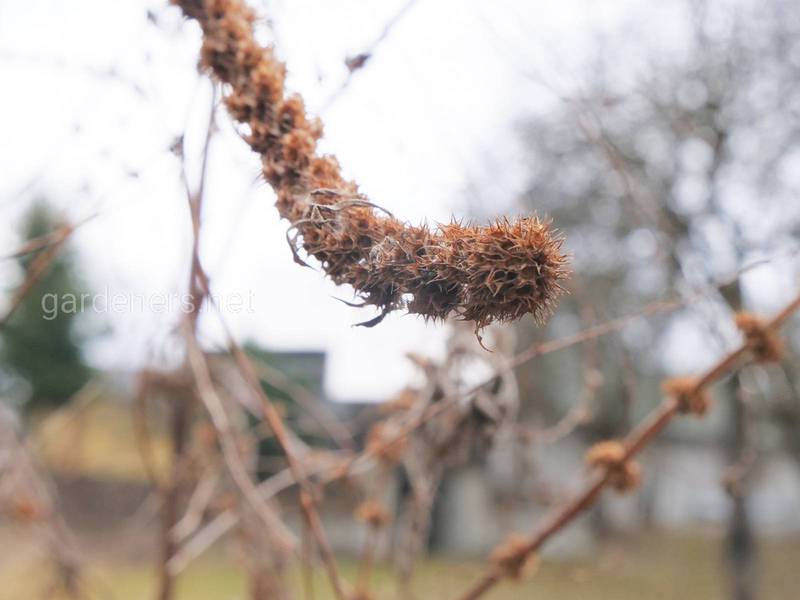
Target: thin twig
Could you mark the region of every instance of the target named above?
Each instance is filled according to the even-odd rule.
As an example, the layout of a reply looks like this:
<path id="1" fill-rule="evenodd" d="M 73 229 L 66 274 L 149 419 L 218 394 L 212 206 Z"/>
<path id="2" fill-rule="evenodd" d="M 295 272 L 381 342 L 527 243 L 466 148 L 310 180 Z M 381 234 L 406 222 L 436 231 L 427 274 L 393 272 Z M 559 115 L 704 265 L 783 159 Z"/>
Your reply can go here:
<path id="1" fill-rule="evenodd" d="M 230 422 L 222 401 L 213 384 L 205 355 L 200 349 L 195 335 L 189 334 L 187 338 L 188 354 L 189 363 L 195 378 L 200 398 L 205 406 L 219 435 L 224 460 L 234 481 L 251 507 L 262 520 L 277 543 L 287 551 L 292 551 L 296 545 L 295 537 L 259 495 L 253 482 L 248 474 L 231 431 Z"/>
<path id="2" fill-rule="evenodd" d="M 347 57 L 344 64 L 348 67 L 348 72 L 346 77 L 340 85 L 328 98 L 320 107 L 319 112 L 323 113 L 331 107 L 340 97 L 350 84 L 356 72 L 362 69 L 372 57 L 374 53 L 382 42 L 388 37 L 394 27 L 411 8 L 416 4 L 417 0 L 408 0 L 392 18 L 387 21 L 378 37 L 366 48 L 356 55 Z"/>
<path id="3" fill-rule="evenodd" d="M 74 230 L 72 227 L 66 226 L 56 240 L 34 257 L 27 271 L 25 279 L 21 285 L 16 289 L 12 297 L 10 306 L 3 317 L 0 320 L 0 328 L 6 325 L 9 320 L 22 304 L 25 299 L 30 292 L 45 274 L 61 252 L 65 243 Z"/>
<path id="4" fill-rule="evenodd" d="M 167 566 L 177 547 L 173 529 L 179 517 L 179 503 L 182 490 L 181 474 L 184 467 L 181 463 L 185 454 L 193 400 L 191 391 L 188 395 L 171 398 L 170 413 L 172 440 L 172 465 L 166 482 L 162 487 L 163 505 L 162 510 L 159 600 L 171 600 L 174 594 L 174 578 Z M 216 87 L 213 87 L 212 96 L 202 152 L 201 166 L 197 189 L 192 192 L 186 173 L 185 155 L 180 151 L 180 177 L 184 185 L 192 223 L 192 234 L 191 265 L 189 274 L 188 289 L 191 304 L 187 316 L 188 326 L 187 345 L 196 340 L 199 312 L 205 296 L 200 280 L 203 275 L 199 260 L 200 227 L 205 185 L 216 111 Z M 192 355 L 189 351 L 187 361 L 197 373 L 197 359 L 192 363 Z M 238 485 L 245 486 L 238 473 L 231 473 Z M 223 444 L 223 450 L 230 466 L 232 460 L 228 455 L 227 448 Z M 262 517 L 269 520 L 269 515 L 267 510 Z M 146 402 L 142 402 L 141 409 L 146 410 Z M 207 391 L 205 387 L 200 392 Z"/>
<path id="5" fill-rule="evenodd" d="M 191 537 L 187 543 L 169 560 L 168 567 L 173 574 L 177 574 L 209 548 L 219 539 L 234 528 L 239 521 L 240 516 L 232 510 L 227 509 L 220 513 L 206 525 Z M 282 491 L 290 488 L 296 483 L 289 469 L 284 469 L 259 484 L 256 489 L 261 499 L 265 501 L 273 497 Z M 330 471 L 336 468 L 327 464 L 323 464 L 314 469 L 308 468 L 307 475 L 313 475 L 318 472 Z M 336 467 L 340 464 L 337 460 Z"/>
<path id="6" fill-rule="evenodd" d="M 293 400 L 309 413 L 340 448 L 352 451 L 354 447 L 352 434 L 325 405 L 324 401 L 318 397 L 303 385 L 295 382 L 279 370 L 263 361 L 258 361 L 251 358 L 255 369 L 260 377 L 275 387 L 281 389 L 289 394 Z"/>
<path id="7" fill-rule="evenodd" d="M 299 487 L 300 493 L 300 506 L 308 527 L 318 546 L 320 557 L 326 570 L 336 597 L 340 600 L 347 600 L 333 553 L 324 531 L 313 494 L 308 485 L 302 465 L 295 454 L 290 437 L 279 413 L 264 391 L 252 364 L 238 343 L 229 335 L 229 344 L 231 353 L 245 379 L 261 403 L 264 415 L 276 438 L 286 458 L 289 468 Z"/>
<path id="8" fill-rule="evenodd" d="M 188 538 L 193 532 L 197 530 L 203 519 L 204 514 L 208 508 L 213 498 L 220 479 L 219 474 L 215 472 L 211 472 L 201 478 L 196 486 L 194 491 L 190 497 L 186 511 L 184 515 L 174 526 L 172 532 L 173 537 L 177 540 L 182 540 Z"/>

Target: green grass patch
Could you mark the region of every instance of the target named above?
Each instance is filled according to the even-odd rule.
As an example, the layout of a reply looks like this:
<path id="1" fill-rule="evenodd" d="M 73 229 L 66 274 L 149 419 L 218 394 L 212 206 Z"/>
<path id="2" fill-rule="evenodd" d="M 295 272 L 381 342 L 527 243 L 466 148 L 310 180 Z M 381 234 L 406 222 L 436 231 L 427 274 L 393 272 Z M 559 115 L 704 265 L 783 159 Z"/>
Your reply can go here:
<path id="1" fill-rule="evenodd" d="M 727 597 L 722 570 L 721 540 L 715 536 L 656 534 L 608 544 L 591 562 L 557 562 L 545 560 L 536 574 L 526 582 L 501 584 L 488 598 L 499 600 L 516 600 L 522 598 L 569 600 L 721 600 Z M 243 572 L 232 557 L 218 552 L 197 561 L 178 578 L 177 600 L 246 600 L 247 587 Z M 762 540 L 760 544 L 760 600 L 794 600 L 800 587 L 800 539 Z M 127 600 L 141 600 L 155 597 L 156 578 L 152 564 L 107 564 L 95 560 L 88 570 L 88 587 L 92 598 Z M 433 558 L 420 565 L 414 585 L 419 600 L 453 598 L 477 578 L 484 565 L 480 562 Z M 41 559 L 5 561 L 0 569 L 0 600 L 11 600 L 35 598 L 60 599 L 48 591 L 54 574 L 42 566 Z M 396 598 L 395 581 L 388 566 L 379 566 L 374 575 L 374 590 L 379 598 Z M 314 577 L 315 600 L 331 600 L 332 596 L 323 574 L 316 573 Z M 354 581 L 356 566 L 352 561 L 343 561 L 343 573 L 349 581 Z M 289 576 L 290 583 L 300 590 L 300 573 L 294 569 Z"/>

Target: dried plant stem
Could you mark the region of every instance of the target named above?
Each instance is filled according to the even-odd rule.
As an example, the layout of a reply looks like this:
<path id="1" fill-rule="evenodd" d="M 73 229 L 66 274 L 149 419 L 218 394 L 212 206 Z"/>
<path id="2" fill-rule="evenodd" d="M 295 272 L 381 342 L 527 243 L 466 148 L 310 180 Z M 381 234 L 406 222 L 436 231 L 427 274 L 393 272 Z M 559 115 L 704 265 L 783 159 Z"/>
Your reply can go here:
<path id="1" fill-rule="evenodd" d="M 314 577 L 312 537 L 309 534 L 309 530 L 308 526 L 304 524 L 301 539 L 301 572 L 304 599 L 309 600 L 313 600 L 315 595 L 314 581 Z"/>
<path id="2" fill-rule="evenodd" d="M 384 26 L 380 34 L 371 44 L 356 55 L 347 57 L 345 63 L 348 68 L 348 72 L 346 77 L 340 85 L 322 105 L 319 113 L 323 113 L 328 109 L 338 100 L 350 84 L 355 73 L 363 68 L 371 58 L 382 42 L 387 38 L 394 27 L 412 7 L 416 4 L 417 0 L 408 0 L 399 10 Z"/>
<path id="3" fill-rule="evenodd" d="M 511 366 L 516 367 L 542 355 L 565 349 L 572 346 L 616 332 L 636 319 L 671 312 L 680 308 L 686 304 L 681 301 L 659 301 L 648 305 L 634 313 L 627 315 L 586 328 L 573 335 L 534 344 L 517 354 L 511 361 Z"/>
<path id="4" fill-rule="evenodd" d="M 185 569 L 192 561 L 204 552 L 219 539 L 234 528 L 240 520 L 239 515 L 232 510 L 228 510 L 219 514 L 185 543 L 170 559 L 167 563 L 167 567 L 172 575 L 175 576 Z"/>
<path id="5" fill-rule="evenodd" d="M 300 490 L 300 506 L 307 525 L 317 545 L 321 559 L 326 570 L 335 594 L 338 600 L 347 600 L 335 559 L 323 527 L 312 492 L 305 476 L 302 464 L 295 454 L 291 439 L 279 413 L 264 391 L 252 364 L 240 346 L 229 335 L 230 350 L 240 370 L 261 404 L 266 419 L 284 453 L 290 470 Z"/>
<path id="6" fill-rule="evenodd" d="M 9 254 L 2 257 L 2 259 L 6 259 L 19 258 L 60 243 L 72 233 L 73 227 L 70 225 L 62 225 L 51 232 L 41 236 L 31 239 L 26 242 L 16 250 Z"/>
<path id="7" fill-rule="evenodd" d="M 609 470 L 594 474 L 584 488 L 574 498 L 554 512 L 527 541 L 524 550 L 527 555 L 537 552 L 549 539 L 591 506 L 611 479 Z M 629 460 L 637 454 L 664 429 L 679 412 L 680 404 L 675 398 L 668 397 L 625 438 L 623 461 Z M 739 366 L 748 356 L 751 348 L 746 343 L 725 356 L 698 378 L 692 392 L 700 393 Z M 491 568 L 467 592 L 460 596 L 460 600 L 475 600 L 482 597 L 503 579 L 503 573 L 496 568 Z M 800 296 L 790 303 L 767 324 L 768 328 L 775 330 L 784 324 L 800 307 Z"/>
<path id="8" fill-rule="evenodd" d="M 177 540 L 182 540 L 188 538 L 195 531 L 196 531 L 202 522 L 204 514 L 208 508 L 213 498 L 220 479 L 219 473 L 215 471 L 204 474 L 200 479 L 190 497 L 188 503 L 187 508 L 183 516 L 174 526 L 171 535 Z"/>
<path id="9" fill-rule="evenodd" d="M 775 330 L 780 329 L 793 314 L 800 309 L 800 296 L 790 303 L 769 322 L 767 324 L 767 329 Z"/>
<path id="10" fill-rule="evenodd" d="M 373 489 L 367 494 L 367 499 L 356 512 L 356 517 L 364 523 L 366 530 L 364 542 L 360 556 L 357 572 L 357 591 L 365 598 L 371 598 L 371 581 L 379 542 L 382 533 L 388 525 L 390 517 L 383 507 L 381 497 L 390 484 L 394 469 L 384 464 L 378 475 L 367 484 Z M 369 507 L 370 511 L 365 511 L 363 507 Z"/>
<path id="11" fill-rule="evenodd" d="M 253 363 L 235 339 L 222 316 L 218 313 L 227 339 L 229 350 L 239 370 L 253 393 L 259 401 L 264 416 L 287 460 L 289 471 L 300 490 L 300 507 L 307 526 L 317 544 L 320 556 L 329 578 L 333 590 L 338 600 L 346 600 L 346 596 L 335 558 L 323 528 L 314 497 L 305 475 L 302 463 L 296 455 L 291 438 L 282 418 L 264 390 Z M 208 279 L 204 278 L 203 283 L 208 294 Z M 209 299 L 213 303 L 213 298 Z"/>
<path id="12" fill-rule="evenodd" d="M 323 465 L 313 470 L 321 474 L 323 483 L 327 485 L 364 467 L 369 467 L 371 461 L 384 450 L 400 441 L 425 422 L 455 407 L 458 403 L 452 398 L 445 398 L 413 416 L 396 431 L 386 437 L 381 443 L 370 447 L 360 454 L 351 456 L 342 463 L 329 466 Z M 170 569 L 174 572 L 179 572 L 190 562 L 208 548 L 216 540 L 234 527 L 239 517 L 231 510 L 222 513 L 208 524 L 187 543 L 170 562 Z M 559 350 L 617 330 L 621 323 L 626 323 L 633 319 L 670 310 L 680 303 L 659 302 L 648 306 L 636 313 L 587 329 L 580 335 L 550 341 L 539 345 L 536 355 Z M 289 469 L 275 475 L 258 486 L 259 495 L 263 498 L 267 498 L 296 484 Z M 787 307 L 777 319 L 782 323 L 798 306 L 794 305 Z M 468 393 L 473 393 L 483 386 L 492 386 L 492 379 L 472 389 Z"/>
<path id="13" fill-rule="evenodd" d="M 170 561 L 170 568 L 173 573 L 180 572 L 193 560 L 202 554 L 216 541 L 236 526 L 241 516 L 229 508 L 220 513 L 206 525 L 191 537 Z M 296 484 L 290 469 L 284 469 L 259 484 L 256 489 L 260 498 L 265 501 Z M 334 470 L 340 464 L 336 461 L 336 466 L 327 465 L 321 465 L 312 470 L 307 470 L 307 476 Z"/>
<path id="14" fill-rule="evenodd" d="M 706 296 L 705 292 L 698 292 L 687 298 L 668 300 L 664 300 L 653 302 L 634 312 L 584 329 L 574 334 L 560 338 L 532 344 L 513 358 L 511 366 L 517 367 L 531 360 L 540 356 L 565 349 L 577 344 L 601 337 L 618 331 L 636 319 L 649 317 L 659 314 L 668 314 Z M 718 291 L 734 283 L 745 273 L 757 267 L 770 262 L 771 258 L 747 264 L 736 270 L 733 275 L 708 287 L 709 291 L 714 290 Z"/>
<path id="15" fill-rule="evenodd" d="M 21 257 L 62 243 L 74 233 L 79 228 L 99 216 L 99 212 L 94 212 L 87 216 L 73 223 L 66 223 L 61 225 L 50 232 L 27 241 L 14 251 L 10 253 L 0 257 L 0 260 L 6 260 Z"/>
<path id="16" fill-rule="evenodd" d="M 304 386 L 295 382 L 279 370 L 262 361 L 251 360 L 258 376 L 277 388 L 281 389 L 286 392 L 305 410 L 315 419 L 320 426 L 340 448 L 353 451 L 354 447 L 352 434 L 348 429 L 325 404 L 323 400 L 319 398 Z"/>
<path id="17" fill-rule="evenodd" d="M 155 489 L 161 490 L 163 483 L 159 476 L 152 444 L 152 439 L 148 419 L 151 379 L 149 373 L 143 372 L 139 374 L 132 406 L 132 421 L 136 447 L 147 479 Z"/>
<path id="18" fill-rule="evenodd" d="M 62 229 L 60 234 L 32 260 L 26 274 L 25 280 L 15 291 L 11 299 L 11 304 L 9 308 L 0 320 L 0 328 L 4 326 L 22 304 L 29 293 L 44 275 L 60 253 L 65 243 L 75 229 L 67 224 Z"/>
<path id="19" fill-rule="evenodd" d="M 159 565 L 159 600 L 171 600 L 174 595 L 174 576 L 167 565 L 179 546 L 174 531 L 180 515 L 180 503 L 183 493 L 182 484 L 185 467 L 184 463 L 193 407 L 193 394 L 190 392 L 169 398 L 170 427 L 172 446 L 171 453 L 172 462 L 168 479 L 161 488 L 162 500 L 161 529 L 160 533 L 161 555 Z M 191 310 L 187 316 L 190 332 L 189 338 L 196 336 L 197 321 L 204 294 L 199 282 L 202 272 L 199 261 L 199 239 L 200 223 L 211 140 L 213 136 L 216 102 L 215 93 L 212 99 L 204 141 L 199 183 L 194 193 L 188 183 L 184 156 L 181 153 L 181 178 L 184 184 L 191 217 L 193 235 L 192 242 L 192 259 L 189 277 L 188 288 L 191 301 Z M 142 409 L 146 409 L 146 403 L 142 403 Z M 190 363 L 192 357 L 189 351 Z"/>
<path id="20" fill-rule="evenodd" d="M 191 408 L 189 402 L 189 398 L 173 396 L 169 400 L 170 417 L 171 463 L 169 478 L 161 488 L 162 497 L 161 518 L 159 576 L 159 589 L 158 596 L 159 600 L 171 600 L 174 596 L 174 578 L 167 567 L 167 563 L 177 547 L 173 529 L 179 518 L 179 504 L 183 490 L 183 474 L 186 466 L 184 460 L 188 434 Z"/>
<path id="21" fill-rule="evenodd" d="M 592 406 L 598 390 L 602 386 L 603 380 L 602 374 L 599 368 L 599 357 L 597 337 L 591 337 L 583 342 L 583 383 L 578 402 L 555 424 L 544 429 L 531 430 L 520 425 L 515 426 L 515 434 L 524 441 L 534 441 L 538 444 L 552 444 L 568 436 L 580 426 L 591 420 L 593 412 Z M 594 311 L 582 311 L 585 313 Z"/>
<path id="22" fill-rule="evenodd" d="M 200 397 L 208 411 L 219 437 L 224 460 L 233 479 L 247 502 L 264 523 L 276 543 L 285 551 L 291 552 L 296 545 L 295 536 L 287 528 L 276 514 L 259 495 L 255 485 L 252 481 L 243 462 L 231 430 L 230 422 L 223 403 L 214 386 L 205 356 L 201 350 L 195 335 L 187 335 L 190 368 L 194 374 Z"/>
<path id="23" fill-rule="evenodd" d="M 203 150 L 199 184 L 196 190 L 192 193 L 183 167 L 181 173 L 186 189 L 192 224 L 193 238 L 189 287 L 192 300 L 187 329 L 187 355 L 189 366 L 194 375 L 200 397 L 207 409 L 220 439 L 223 457 L 232 477 L 248 504 L 264 523 L 274 543 L 284 551 L 291 551 L 295 545 L 294 535 L 290 532 L 275 513 L 259 495 L 239 454 L 239 450 L 231 430 L 230 422 L 223 403 L 215 389 L 207 361 L 197 338 L 197 321 L 200 310 L 209 293 L 208 280 L 200 262 L 199 253 L 201 218 L 211 139 L 213 135 L 216 109 L 216 93 L 213 94 Z"/>
<path id="24" fill-rule="evenodd" d="M 366 527 L 366 535 L 359 561 L 358 570 L 358 582 L 357 586 L 359 591 L 366 595 L 370 593 L 372 575 L 378 543 L 380 535 L 380 529 L 370 526 Z"/>
<path id="25" fill-rule="evenodd" d="M 59 510 L 57 498 L 53 496 L 52 485 L 35 459 L 33 450 L 21 435 L 9 411 L 0 409 L 0 499 L 0 511 L 7 517 L 23 522 L 27 522 L 46 545 L 48 555 L 55 568 L 55 578 L 43 597 L 68 597 L 76 600 L 89 597 L 84 576 L 81 556 L 72 533 Z"/>

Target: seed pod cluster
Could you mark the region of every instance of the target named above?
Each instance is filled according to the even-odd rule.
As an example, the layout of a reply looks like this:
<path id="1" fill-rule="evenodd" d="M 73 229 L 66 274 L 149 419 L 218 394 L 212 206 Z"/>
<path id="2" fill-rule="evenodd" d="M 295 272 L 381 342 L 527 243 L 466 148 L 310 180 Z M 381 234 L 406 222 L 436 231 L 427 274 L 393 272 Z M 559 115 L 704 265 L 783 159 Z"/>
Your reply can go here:
<path id="1" fill-rule="evenodd" d="M 320 122 L 307 116 L 302 98 L 284 91 L 285 68 L 270 49 L 260 45 L 253 36 L 254 14 L 242 0 L 173 0 L 189 17 L 198 21 L 204 33 L 200 64 L 225 86 L 227 107 L 233 118 L 241 124 L 245 140 L 262 157 L 263 175 L 276 192 L 278 212 L 291 223 L 293 249 L 299 261 L 298 248 L 315 259 L 336 284 L 350 284 L 364 303 L 378 308 L 381 315 L 364 325 L 376 324 L 390 311 L 402 308 L 426 318 L 443 319 L 451 315 L 475 322 L 477 330 L 495 321 L 509 321 L 531 313 L 539 322 L 548 315 L 562 290 L 560 283 L 567 275 L 566 259 L 561 250 L 562 240 L 552 232 L 548 223 L 534 216 L 511 220 L 502 219 L 484 227 L 452 223 L 435 227 L 412 226 L 379 209 L 358 192 L 357 185 L 344 179 L 335 157 L 317 154 L 316 145 L 323 132 Z"/>
<path id="2" fill-rule="evenodd" d="M 513 580 L 519 580 L 528 575 L 532 575 L 537 569 L 539 560 L 538 555 L 530 550 L 530 541 L 526 535 L 514 532 L 510 535 L 491 552 L 490 560 L 503 575 Z"/>
<path id="3" fill-rule="evenodd" d="M 622 443 L 616 440 L 610 440 L 597 443 L 588 449 L 586 456 L 586 463 L 591 468 L 605 469 L 609 477 L 609 484 L 616 490 L 622 493 L 631 491 L 639 486 L 641 479 L 641 467 L 637 462 L 625 457 L 625 449 Z"/>
<path id="4" fill-rule="evenodd" d="M 757 362 L 765 364 L 769 363 L 780 362 L 785 354 L 785 346 L 778 332 L 770 328 L 765 320 L 751 313 L 745 312 L 740 312 L 735 317 L 736 326 L 743 334 L 747 343 Z"/>
<path id="5" fill-rule="evenodd" d="M 705 388 L 698 390 L 697 388 L 698 378 L 689 376 L 680 376 L 666 379 L 661 383 L 662 390 L 666 395 L 675 399 L 678 404 L 678 411 L 682 414 L 703 417 L 708 411 L 712 403 L 711 393 Z"/>

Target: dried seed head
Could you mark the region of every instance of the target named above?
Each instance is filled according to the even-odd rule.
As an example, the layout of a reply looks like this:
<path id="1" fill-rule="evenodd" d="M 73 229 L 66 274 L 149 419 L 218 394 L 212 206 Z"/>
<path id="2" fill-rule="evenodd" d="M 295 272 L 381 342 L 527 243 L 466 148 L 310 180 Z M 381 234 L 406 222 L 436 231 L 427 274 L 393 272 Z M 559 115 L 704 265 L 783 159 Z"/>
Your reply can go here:
<path id="1" fill-rule="evenodd" d="M 675 399 L 678 403 L 678 409 L 681 414 L 691 414 L 701 417 L 707 413 L 712 401 L 709 391 L 705 389 L 697 390 L 698 379 L 695 377 L 674 377 L 666 379 L 662 383 L 662 390 L 666 395 Z"/>
<path id="2" fill-rule="evenodd" d="M 35 500 L 28 497 L 19 497 L 12 502 L 11 513 L 12 518 L 25 522 L 31 522 L 43 520 L 46 516 L 46 511 L 43 506 Z"/>
<path id="3" fill-rule="evenodd" d="M 372 427 L 367 435 L 366 448 L 367 453 L 377 457 L 388 465 L 393 465 L 399 462 L 402 458 L 407 447 L 407 436 L 402 436 L 398 437 L 385 422 L 378 422 Z"/>
<path id="4" fill-rule="evenodd" d="M 609 484 L 616 490 L 622 493 L 630 491 L 638 487 L 641 480 L 641 467 L 637 462 L 626 458 L 625 448 L 621 442 L 614 440 L 597 443 L 587 451 L 585 461 L 590 468 L 600 468 L 606 470 L 609 476 Z"/>
<path id="5" fill-rule="evenodd" d="M 351 285 L 364 302 L 380 309 L 380 316 L 364 324 L 373 325 L 391 311 L 402 308 L 426 318 L 443 319 L 452 316 L 475 322 L 477 330 L 494 321 L 510 321 L 530 313 L 540 322 L 548 316 L 562 290 L 561 284 L 568 274 L 561 238 L 552 232 L 549 223 L 530 216 L 511 221 L 503 219 L 483 228 L 455 223 L 436 227 L 412 226 L 389 215 L 382 214 L 358 192 L 355 184 L 344 179 L 335 158 L 317 154 L 316 144 L 322 132 L 318 121 L 307 118 L 301 98 L 285 94 L 285 69 L 270 49 L 259 46 L 252 33 L 254 16 L 242 0 L 173 0 L 188 16 L 197 20 L 204 31 L 201 64 L 230 90 L 225 102 L 232 116 L 246 128 L 245 140 L 262 156 L 263 175 L 276 191 L 278 212 L 291 223 L 295 258 L 300 248 L 317 260 L 335 283 Z"/>
<path id="6" fill-rule="evenodd" d="M 533 575 L 538 566 L 538 555 L 530 550 L 530 539 L 525 535 L 518 533 L 512 533 L 500 544 L 493 550 L 490 556 L 490 560 L 501 573 L 506 577 L 517 580 Z"/>
<path id="7" fill-rule="evenodd" d="M 356 519 L 376 529 L 386 526 L 391 520 L 391 516 L 388 510 L 381 504 L 374 500 L 367 500 L 359 505 L 356 509 L 355 514 Z"/>
<path id="8" fill-rule="evenodd" d="M 737 328 L 744 334 L 745 340 L 756 361 L 762 363 L 778 362 L 783 359 L 785 347 L 783 341 L 777 332 L 769 327 L 765 321 L 752 313 L 741 312 L 736 314 L 735 321 Z"/>
<path id="9" fill-rule="evenodd" d="M 597 443 L 590 447 L 586 454 L 585 461 L 590 467 L 615 465 L 624 461 L 625 457 L 625 447 L 618 441 L 606 441 Z"/>

